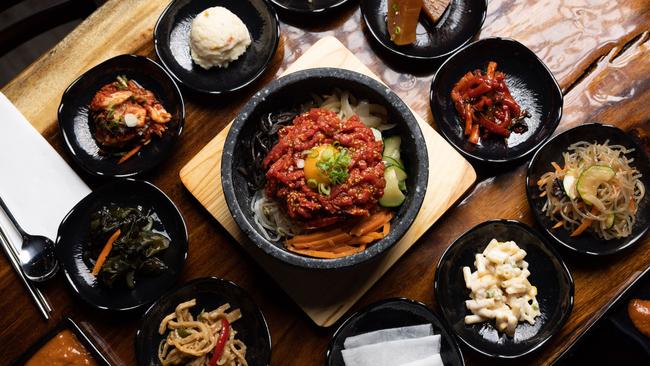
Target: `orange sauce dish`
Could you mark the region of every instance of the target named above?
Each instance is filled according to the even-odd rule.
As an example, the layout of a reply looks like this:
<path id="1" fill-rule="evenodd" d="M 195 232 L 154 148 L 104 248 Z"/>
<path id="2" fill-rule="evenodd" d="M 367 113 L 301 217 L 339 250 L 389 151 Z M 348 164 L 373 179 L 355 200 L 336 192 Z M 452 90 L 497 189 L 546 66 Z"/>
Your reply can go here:
<path id="1" fill-rule="evenodd" d="M 634 299 L 629 302 L 628 307 L 628 314 L 632 322 L 637 329 L 643 334 L 648 337 L 650 337 L 650 300 L 644 300 Z"/>
<path id="2" fill-rule="evenodd" d="M 66 329 L 60 332 L 36 352 L 28 361 L 24 366 L 94 366 L 98 365 L 86 348 L 81 344 L 77 338 L 71 331 Z"/>

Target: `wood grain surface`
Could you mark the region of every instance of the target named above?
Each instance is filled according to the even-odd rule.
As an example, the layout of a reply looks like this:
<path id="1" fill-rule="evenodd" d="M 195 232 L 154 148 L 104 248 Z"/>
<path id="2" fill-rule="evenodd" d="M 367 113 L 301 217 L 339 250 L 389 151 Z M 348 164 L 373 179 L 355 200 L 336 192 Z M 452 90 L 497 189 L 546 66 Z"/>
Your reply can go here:
<path id="1" fill-rule="evenodd" d="M 335 36 L 428 122 L 434 125 L 428 105 L 428 89 L 436 65 L 423 69 L 410 69 L 377 53 L 364 35 L 358 7 L 354 5 L 316 26 L 281 25 L 282 42 L 271 67 L 262 80 L 241 93 L 227 98 L 212 98 L 185 93 L 187 104 L 187 120 L 185 132 L 176 150 L 160 168 L 145 178 L 156 184 L 176 202 L 187 221 L 190 233 L 190 253 L 181 280 L 213 275 L 233 280 L 249 291 L 263 310 L 268 320 L 273 340 L 273 365 L 305 365 L 322 364 L 328 341 L 334 330 L 317 327 L 310 320 L 187 191 L 178 179 L 179 170 L 231 120 L 248 97 L 291 64 L 315 41 L 328 35 Z M 584 122 L 598 121 L 614 124 L 633 133 L 650 147 L 650 44 L 646 31 L 650 29 L 650 3 L 646 0 L 490 0 L 485 25 L 479 37 L 498 36 L 515 38 L 530 47 L 553 71 L 566 94 L 564 116 L 557 132 Z M 110 0 L 63 41 L 2 90 L 66 158 L 56 126 L 56 108 L 66 86 L 93 65 L 120 53 L 135 53 L 154 57 L 151 33 L 156 19 L 168 1 L 161 0 Z M 435 265 L 441 254 L 454 239 L 477 223 L 494 218 L 518 219 L 529 224 L 533 222 L 524 191 L 524 166 L 513 166 L 497 171 L 479 170 L 482 181 L 460 203 L 446 214 L 362 297 L 353 310 L 380 299 L 397 296 L 410 297 L 435 307 L 432 288 Z M 54 321 L 44 322 L 24 291 L 4 256 L 0 259 L 0 290 L 3 295 L 0 310 L 5 315 L 0 321 L 0 361 L 13 360 L 66 314 L 90 327 L 106 353 L 119 365 L 135 364 L 133 342 L 139 322 L 139 314 L 118 318 L 95 312 L 74 298 L 61 275 L 45 285 L 44 290 L 56 309 Z M 507 363 L 487 360 L 468 350 L 463 350 L 468 365 L 513 364 L 548 365 L 576 339 L 615 294 L 650 263 L 650 240 L 647 236 L 639 245 L 619 255 L 600 260 L 586 259 L 562 253 L 575 281 L 575 306 L 567 324 L 546 346 L 525 359 Z M 93 187 L 102 183 L 85 176 Z"/>
<path id="2" fill-rule="evenodd" d="M 413 224 L 401 240 L 376 262 L 344 270 L 330 271 L 308 271 L 284 265 L 250 248 L 251 255 L 315 323 L 321 326 L 330 326 L 344 315 L 354 304 L 444 213 L 451 206 L 473 185 L 476 179 L 476 173 L 470 164 L 428 124 L 422 118 L 415 114 L 425 140 L 429 163 L 430 169 L 424 202 Z M 181 170 L 180 177 L 184 185 L 234 238 L 247 249 L 252 245 L 231 216 L 221 187 L 221 159 L 223 147 L 231 124 L 229 124 Z M 342 68 L 365 74 L 377 79 L 357 58 L 334 37 L 329 36 L 319 40 L 287 69 L 282 75 L 309 68 L 322 67 L 333 67 Z"/>

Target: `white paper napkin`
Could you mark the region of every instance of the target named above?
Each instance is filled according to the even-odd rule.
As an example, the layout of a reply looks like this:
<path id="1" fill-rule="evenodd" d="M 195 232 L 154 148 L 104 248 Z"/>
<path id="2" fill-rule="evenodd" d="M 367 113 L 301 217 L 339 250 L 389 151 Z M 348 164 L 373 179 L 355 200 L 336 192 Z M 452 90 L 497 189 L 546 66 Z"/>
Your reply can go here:
<path id="1" fill-rule="evenodd" d="M 59 224 L 68 212 L 84 197 L 91 192 L 89 188 L 39 133 L 4 95 L 0 92 L 0 195 L 13 214 L 25 231 L 31 234 L 43 235 L 55 241 Z M 5 214 L 0 209 L 0 225 L 8 235 L 10 240 L 17 248 L 20 244 L 20 237 Z"/>

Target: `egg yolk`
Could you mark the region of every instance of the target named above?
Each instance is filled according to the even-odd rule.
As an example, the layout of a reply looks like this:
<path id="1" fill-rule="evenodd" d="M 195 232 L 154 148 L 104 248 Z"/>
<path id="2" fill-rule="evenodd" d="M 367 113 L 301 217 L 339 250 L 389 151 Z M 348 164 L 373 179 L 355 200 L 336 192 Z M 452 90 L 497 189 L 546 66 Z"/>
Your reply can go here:
<path id="1" fill-rule="evenodd" d="M 314 180 L 318 184 L 329 184 L 330 182 L 328 176 L 316 165 L 321 159 L 326 160 L 339 153 L 339 150 L 335 147 L 329 144 L 324 144 L 311 149 L 305 160 L 304 168 L 304 175 L 306 181 Z"/>

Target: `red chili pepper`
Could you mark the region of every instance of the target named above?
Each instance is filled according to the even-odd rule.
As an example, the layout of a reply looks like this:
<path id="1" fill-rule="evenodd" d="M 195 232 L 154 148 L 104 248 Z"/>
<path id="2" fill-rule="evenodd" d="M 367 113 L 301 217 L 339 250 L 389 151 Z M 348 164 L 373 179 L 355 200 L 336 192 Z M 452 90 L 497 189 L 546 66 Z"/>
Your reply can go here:
<path id="1" fill-rule="evenodd" d="M 500 135 L 504 137 L 509 137 L 510 133 L 510 131 L 500 126 L 493 122 L 488 120 L 485 117 L 481 116 L 479 118 L 479 124 L 488 130 L 489 132 L 494 133 Z"/>
<path id="2" fill-rule="evenodd" d="M 474 124 L 472 128 L 468 141 L 473 144 L 478 144 L 479 140 L 479 126 L 478 124 Z"/>
<path id="3" fill-rule="evenodd" d="M 521 110 L 520 106 L 510 97 L 511 98 L 504 98 L 502 101 L 503 104 L 509 107 L 512 112 L 512 116 L 515 118 L 519 117 Z"/>
<path id="4" fill-rule="evenodd" d="M 208 365 L 211 366 L 216 366 L 218 361 L 222 355 L 226 344 L 230 336 L 230 326 L 228 320 L 224 318 L 221 319 L 222 330 L 217 341 L 216 345 L 211 358 Z"/>
<path id="5" fill-rule="evenodd" d="M 472 98 L 482 95 L 492 90 L 492 87 L 486 83 L 482 81 L 479 85 L 467 91 L 467 94 L 466 92 L 467 97 Z"/>

